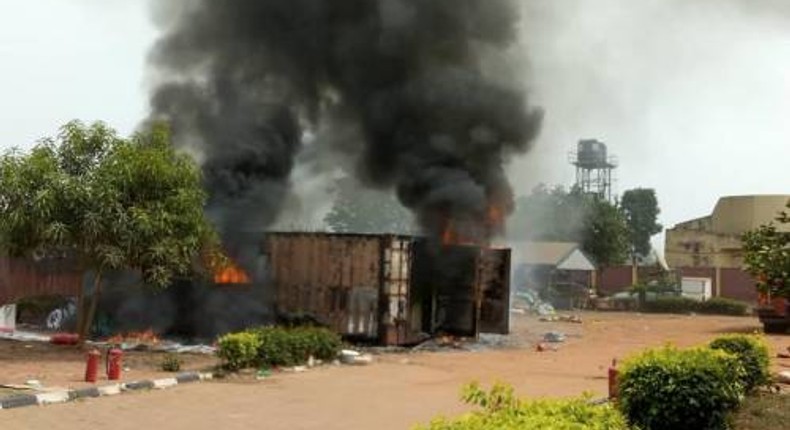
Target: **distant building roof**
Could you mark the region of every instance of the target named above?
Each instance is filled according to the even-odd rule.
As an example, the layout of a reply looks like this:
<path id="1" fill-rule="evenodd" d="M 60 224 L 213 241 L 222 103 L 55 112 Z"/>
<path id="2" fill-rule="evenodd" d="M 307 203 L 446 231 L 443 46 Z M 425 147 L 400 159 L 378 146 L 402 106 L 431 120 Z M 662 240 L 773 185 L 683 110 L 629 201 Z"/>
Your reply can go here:
<path id="1" fill-rule="evenodd" d="M 514 263 L 519 264 L 550 266 L 556 266 L 557 269 L 566 270 L 579 270 L 590 271 L 595 270 L 595 265 L 591 259 L 581 250 L 579 243 L 569 242 L 516 242 L 509 244 L 512 248 L 514 256 Z"/>
<path id="2" fill-rule="evenodd" d="M 743 196 L 727 196 L 719 199 L 711 215 L 706 216 L 678 223 L 670 230 L 695 230 L 706 231 L 723 234 L 738 235 L 767 223 L 774 221 L 790 199 L 790 195 L 745 195 Z M 789 229 L 790 227 L 780 227 L 780 229 Z"/>

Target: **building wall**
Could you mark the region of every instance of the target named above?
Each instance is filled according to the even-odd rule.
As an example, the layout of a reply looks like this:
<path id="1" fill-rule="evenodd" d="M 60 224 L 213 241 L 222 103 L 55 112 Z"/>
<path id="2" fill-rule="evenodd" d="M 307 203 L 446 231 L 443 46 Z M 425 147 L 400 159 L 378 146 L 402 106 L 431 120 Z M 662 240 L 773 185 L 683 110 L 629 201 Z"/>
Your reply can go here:
<path id="1" fill-rule="evenodd" d="M 756 303 L 758 299 L 756 284 L 756 280 L 752 278 L 749 274 L 740 269 L 734 268 L 722 268 L 720 271 L 721 287 L 719 292 L 721 297 L 731 298 L 751 303 Z"/>
<path id="2" fill-rule="evenodd" d="M 679 229 L 669 229 L 666 233 L 665 257 L 668 265 L 672 268 L 681 267 L 741 267 L 743 263 L 740 238 L 736 235 L 721 234 L 715 232 Z"/>
<path id="3" fill-rule="evenodd" d="M 718 275 L 716 267 L 680 267 L 675 270 L 675 276 L 682 277 L 709 278 L 712 282 L 713 296 L 728 298 L 753 303 L 757 303 L 757 294 L 755 286 L 755 281 L 750 275 L 739 268 L 720 268 Z M 598 273 L 598 291 L 605 296 L 628 290 L 634 283 L 632 277 L 632 266 L 618 266 L 614 267 L 607 267 Z M 648 267 L 639 267 L 639 280 L 646 281 L 653 279 L 660 274 Z"/>
<path id="4" fill-rule="evenodd" d="M 790 199 L 790 195 L 760 195 L 758 196 L 734 196 L 721 198 L 714 209 L 712 216 L 712 230 L 717 232 L 738 235 L 744 232 L 758 227 L 763 224 L 774 220 L 779 212 L 785 209 L 785 206 Z"/>
<path id="5" fill-rule="evenodd" d="M 666 262 L 671 268 L 686 267 L 706 267 L 739 268 L 743 266 L 741 235 L 745 232 L 774 220 L 779 212 L 785 209 L 785 205 L 790 199 L 790 195 L 763 195 L 759 196 L 737 196 L 721 198 L 710 216 L 695 219 L 677 224 L 674 228 L 666 230 L 665 249 Z M 790 226 L 785 226 L 784 229 L 790 230 Z"/>
<path id="6" fill-rule="evenodd" d="M 606 296 L 627 290 L 634 284 L 633 279 L 633 270 L 632 266 L 616 266 L 614 267 L 606 267 L 598 272 L 597 287 L 599 293 Z"/>

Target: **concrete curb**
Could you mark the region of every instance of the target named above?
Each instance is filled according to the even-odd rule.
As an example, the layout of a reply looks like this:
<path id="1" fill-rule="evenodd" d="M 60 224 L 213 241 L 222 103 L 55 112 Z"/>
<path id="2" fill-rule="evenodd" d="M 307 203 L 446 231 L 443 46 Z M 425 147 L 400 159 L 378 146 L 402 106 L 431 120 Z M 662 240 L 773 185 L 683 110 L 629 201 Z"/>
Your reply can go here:
<path id="1" fill-rule="evenodd" d="M 144 380 L 118 384 L 70 390 L 63 390 L 34 394 L 21 394 L 0 398 L 0 409 L 8 409 L 31 406 L 64 403 L 80 399 L 110 396 L 132 391 L 137 391 L 155 389 L 166 389 L 182 384 L 196 382 L 213 379 L 213 373 L 187 372 L 178 374 L 174 377 L 152 380 Z"/>

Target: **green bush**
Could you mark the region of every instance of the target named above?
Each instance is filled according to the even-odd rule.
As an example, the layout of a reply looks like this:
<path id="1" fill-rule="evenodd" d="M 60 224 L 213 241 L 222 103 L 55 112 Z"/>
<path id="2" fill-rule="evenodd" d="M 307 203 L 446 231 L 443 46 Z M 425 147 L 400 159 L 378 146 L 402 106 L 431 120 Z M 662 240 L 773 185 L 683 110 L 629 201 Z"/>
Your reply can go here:
<path id="1" fill-rule="evenodd" d="M 769 357 L 769 350 L 763 338 L 753 335 L 734 334 L 717 338 L 710 343 L 710 348 L 722 350 L 737 356 L 745 371 L 742 381 L 747 392 L 752 392 L 757 388 L 770 382 Z"/>
<path id="2" fill-rule="evenodd" d="M 478 406 L 481 410 L 466 414 L 456 419 L 437 418 L 426 426 L 418 426 L 416 430 L 505 430 L 528 429 L 577 430 L 624 430 L 628 428 L 625 420 L 618 410 L 609 405 L 591 405 L 588 398 L 549 400 L 521 400 L 516 398 L 511 387 L 498 384 L 493 386 L 489 392 L 484 391 L 476 384 L 471 384 L 464 389 L 463 399 L 466 403 Z"/>
<path id="3" fill-rule="evenodd" d="M 717 297 L 698 304 L 698 312 L 704 314 L 724 315 L 743 316 L 747 314 L 748 308 L 747 304 L 736 300 L 719 297 Z"/>
<path id="4" fill-rule="evenodd" d="M 725 315 L 742 316 L 747 314 L 748 308 L 747 304 L 739 301 L 720 297 L 714 298 L 701 302 L 687 297 L 677 296 L 659 296 L 652 300 L 648 300 L 642 304 L 641 311 L 652 313 L 664 313 L 681 314 L 696 313 L 716 315 Z"/>
<path id="5" fill-rule="evenodd" d="M 160 365 L 161 369 L 166 372 L 177 372 L 181 370 L 182 361 L 178 354 L 174 353 L 167 353 L 163 359 Z"/>
<path id="6" fill-rule="evenodd" d="M 311 355 L 317 359 L 328 360 L 336 357 L 342 345 L 340 337 L 329 329 L 313 327 L 298 327 L 294 328 L 274 327 L 264 327 L 250 330 L 260 341 L 257 351 L 257 364 L 261 366 L 292 366 L 306 363 Z"/>
<path id="7" fill-rule="evenodd" d="M 230 370 L 236 370 L 255 365 L 261 343 L 261 339 L 255 333 L 242 332 L 228 334 L 223 336 L 218 339 L 218 347 L 217 354 L 223 361 L 225 367 Z"/>
<path id="8" fill-rule="evenodd" d="M 652 313 L 662 313 L 685 314 L 695 312 L 698 310 L 700 302 L 690 298 L 679 296 L 660 296 L 652 300 L 646 301 L 642 306 L 642 311 Z"/>
<path id="9" fill-rule="evenodd" d="M 727 415 L 738 406 L 746 393 L 742 382 L 745 371 L 737 357 L 724 351 L 703 347 L 684 350 L 667 347 L 661 349 L 649 350 L 623 363 L 619 379 L 619 407 L 631 424 L 643 430 L 712 430 L 725 429 Z"/>

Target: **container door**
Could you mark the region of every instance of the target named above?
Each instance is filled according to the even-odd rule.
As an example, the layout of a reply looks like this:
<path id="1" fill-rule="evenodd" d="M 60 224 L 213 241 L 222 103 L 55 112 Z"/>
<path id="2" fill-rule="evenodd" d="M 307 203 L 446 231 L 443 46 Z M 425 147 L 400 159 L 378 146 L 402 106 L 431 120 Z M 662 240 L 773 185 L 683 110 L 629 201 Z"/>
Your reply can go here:
<path id="1" fill-rule="evenodd" d="M 510 250 L 504 249 L 486 249 L 482 250 L 478 267 L 479 273 L 478 277 L 479 281 L 478 291 L 480 292 L 480 313 L 479 330 L 483 333 L 509 334 L 510 300 Z"/>
<path id="2" fill-rule="evenodd" d="M 477 275 L 478 248 L 474 247 L 456 246 L 434 247 L 424 243 L 416 257 L 417 275 L 417 283 L 425 298 L 430 301 L 423 308 L 429 312 L 423 316 L 428 323 L 425 331 L 431 334 L 445 334 L 468 337 L 476 337 L 478 332 L 477 307 Z"/>
<path id="3" fill-rule="evenodd" d="M 382 339 L 385 344 L 392 345 L 407 343 L 412 332 L 409 301 L 409 291 L 412 269 L 412 240 L 407 238 L 394 237 L 383 240 L 382 271 L 383 280 L 382 284 L 381 305 L 383 312 L 381 316 L 382 322 Z"/>

